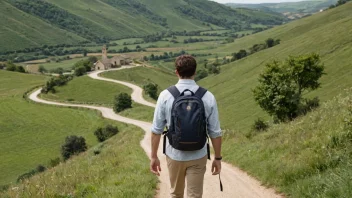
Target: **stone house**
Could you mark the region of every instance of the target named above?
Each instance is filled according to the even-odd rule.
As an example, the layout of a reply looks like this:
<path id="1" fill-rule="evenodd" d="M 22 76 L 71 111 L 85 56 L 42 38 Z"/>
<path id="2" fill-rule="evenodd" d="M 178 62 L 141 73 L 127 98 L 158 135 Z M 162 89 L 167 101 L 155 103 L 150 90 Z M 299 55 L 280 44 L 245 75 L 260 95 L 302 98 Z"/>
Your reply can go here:
<path id="1" fill-rule="evenodd" d="M 124 65 L 128 65 L 131 63 L 131 59 L 128 56 L 122 55 L 115 56 L 111 58 L 108 58 L 107 54 L 107 50 L 105 45 L 104 44 L 102 51 L 102 60 L 98 60 L 94 65 L 94 70 L 106 70 L 114 68 L 118 68 Z"/>

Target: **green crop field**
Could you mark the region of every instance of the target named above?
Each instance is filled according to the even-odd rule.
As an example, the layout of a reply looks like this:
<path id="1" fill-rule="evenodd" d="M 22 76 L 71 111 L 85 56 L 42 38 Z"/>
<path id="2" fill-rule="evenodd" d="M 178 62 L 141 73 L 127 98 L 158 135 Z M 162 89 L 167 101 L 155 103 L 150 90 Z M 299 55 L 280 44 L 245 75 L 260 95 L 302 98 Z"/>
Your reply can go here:
<path id="1" fill-rule="evenodd" d="M 72 70 L 73 67 L 75 63 L 79 61 L 87 58 L 88 57 L 83 57 L 81 58 L 74 58 L 69 60 L 65 60 L 60 62 L 51 62 L 40 64 L 40 65 L 44 66 L 44 68 L 50 71 L 50 70 L 59 68 L 63 68 L 65 70 Z"/>
<path id="2" fill-rule="evenodd" d="M 44 84 L 47 78 L 43 76 L 14 73 L 0 70 L 0 115 L 7 115 L 5 116 L 0 116 L 0 147 L 3 151 L 0 155 L 2 162 L 0 166 L 1 171 L 0 176 L 0 186 L 15 181 L 18 176 L 35 168 L 40 164 L 47 165 L 50 159 L 60 157 L 60 147 L 63 142 L 65 137 L 69 135 L 79 135 L 85 137 L 89 146 L 95 145 L 97 141 L 93 133 L 96 128 L 112 122 L 107 120 L 102 119 L 98 113 L 93 111 L 78 109 L 61 108 L 44 105 L 36 104 L 27 101 L 22 98 L 22 94 L 32 87 Z"/>
<path id="3" fill-rule="evenodd" d="M 140 146 L 140 141 L 143 137 L 144 133 L 139 128 L 122 124 L 118 125 L 120 131 L 117 135 L 106 141 L 95 146 L 86 152 L 63 163 L 54 168 L 37 175 L 22 184 L 12 185 L 8 191 L 0 192 L 0 197 L 31 197 L 39 192 L 45 197 L 68 197 L 74 195 L 78 197 L 137 197 L 150 198 L 154 197 L 155 192 L 157 185 L 157 178 L 151 174 L 147 165 L 149 160 Z M 99 151 L 100 155 L 95 155 L 94 152 Z M 11 190 L 18 188 L 17 190 Z"/>

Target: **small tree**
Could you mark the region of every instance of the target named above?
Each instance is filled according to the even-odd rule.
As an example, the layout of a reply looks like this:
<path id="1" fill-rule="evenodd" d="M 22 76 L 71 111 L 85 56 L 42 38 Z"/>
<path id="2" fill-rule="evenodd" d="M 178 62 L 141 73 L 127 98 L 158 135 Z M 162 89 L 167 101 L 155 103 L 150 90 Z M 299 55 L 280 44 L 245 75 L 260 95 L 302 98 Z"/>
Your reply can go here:
<path id="1" fill-rule="evenodd" d="M 94 64 L 95 63 L 99 60 L 98 59 L 96 56 L 90 56 L 88 59 L 90 63 Z"/>
<path id="2" fill-rule="evenodd" d="M 94 134 L 97 138 L 99 142 L 102 142 L 110 138 L 115 135 L 119 132 L 118 128 L 116 126 L 108 125 L 104 128 L 98 128 L 94 133 Z"/>
<path id="3" fill-rule="evenodd" d="M 208 76 L 208 72 L 207 71 L 202 69 L 202 70 L 197 71 L 196 78 L 195 76 L 195 81 L 198 81 L 202 79 L 207 77 Z"/>
<path id="4" fill-rule="evenodd" d="M 252 129 L 258 132 L 264 131 L 268 129 L 269 127 L 269 126 L 263 119 L 259 118 L 256 121 L 255 119 L 254 125 L 253 123 Z"/>
<path id="5" fill-rule="evenodd" d="M 280 64 L 279 62 L 275 61 L 266 65 L 266 70 L 259 76 L 259 84 L 253 91 L 256 102 L 270 115 L 279 121 L 283 121 L 290 120 L 299 115 L 299 111 L 302 101 L 302 95 L 303 91 L 314 90 L 320 87 L 319 80 L 324 73 L 324 66 L 320 62 L 320 57 L 316 54 L 311 54 L 307 55 L 294 57 L 289 57 L 284 64 Z"/>
<path id="6" fill-rule="evenodd" d="M 115 97 L 114 110 L 116 112 L 120 112 L 126 109 L 131 108 L 132 108 L 132 100 L 130 95 L 126 93 L 121 93 Z"/>
<path id="7" fill-rule="evenodd" d="M 25 73 L 25 68 L 24 70 L 23 66 L 16 66 L 16 71 L 21 73 Z"/>
<path id="8" fill-rule="evenodd" d="M 43 65 L 40 65 L 38 69 L 38 72 L 42 73 L 46 73 L 47 71 Z"/>
<path id="9" fill-rule="evenodd" d="M 86 74 L 86 72 L 87 72 L 85 67 L 84 66 L 80 66 L 80 67 L 75 68 L 74 73 L 76 76 L 82 76 Z"/>
<path id="10" fill-rule="evenodd" d="M 158 96 L 158 85 L 154 83 L 149 83 L 145 85 L 144 84 L 144 88 L 143 86 L 145 93 L 146 93 L 152 98 L 156 100 L 157 100 Z"/>
<path id="11" fill-rule="evenodd" d="M 87 146 L 84 138 L 83 137 L 71 136 L 67 136 L 64 143 L 61 148 L 61 153 L 64 160 L 70 159 L 69 158 L 73 155 L 78 154 L 87 150 Z"/>
<path id="12" fill-rule="evenodd" d="M 7 62 L 6 66 L 6 70 L 9 71 L 16 71 L 16 65 L 12 63 L 14 62 L 10 61 L 8 62 Z"/>
<path id="13" fill-rule="evenodd" d="M 275 40 L 271 38 L 270 38 L 266 40 L 266 44 L 268 48 L 270 48 L 274 46 L 275 44 Z"/>

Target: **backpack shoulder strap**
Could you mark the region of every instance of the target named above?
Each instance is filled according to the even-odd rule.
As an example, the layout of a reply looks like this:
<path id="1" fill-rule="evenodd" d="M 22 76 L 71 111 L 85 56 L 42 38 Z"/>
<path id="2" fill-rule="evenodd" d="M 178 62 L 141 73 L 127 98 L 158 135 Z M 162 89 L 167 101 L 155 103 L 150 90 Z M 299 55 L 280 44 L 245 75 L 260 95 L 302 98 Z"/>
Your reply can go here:
<path id="1" fill-rule="evenodd" d="M 195 96 L 201 99 L 202 99 L 205 94 L 206 94 L 207 90 L 201 87 L 198 87 L 200 88 L 196 91 Z"/>
<path id="2" fill-rule="evenodd" d="M 172 86 L 167 89 L 171 94 L 172 94 L 175 99 L 177 99 L 180 95 L 181 94 L 177 88 L 176 86 Z"/>

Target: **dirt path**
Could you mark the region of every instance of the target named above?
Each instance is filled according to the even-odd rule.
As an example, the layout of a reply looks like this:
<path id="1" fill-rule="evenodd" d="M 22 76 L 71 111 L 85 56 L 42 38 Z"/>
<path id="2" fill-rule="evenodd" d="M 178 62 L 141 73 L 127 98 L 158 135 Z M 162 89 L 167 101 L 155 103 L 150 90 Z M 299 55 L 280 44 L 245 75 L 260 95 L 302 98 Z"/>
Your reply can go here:
<path id="1" fill-rule="evenodd" d="M 264 187 L 256 180 L 249 176 L 244 172 L 226 163 L 221 164 L 223 166 L 221 175 L 225 192 L 220 192 L 219 185 L 219 181 L 217 176 L 212 176 L 210 171 L 211 161 L 208 161 L 207 170 L 205 177 L 204 194 L 203 198 L 259 198 L 257 197 L 266 198 L 278 198 L 282 196 L 277 195 L 273 189 L 268 189 Z M 117 114 L 110 108 L 87 105 L 83 105 L 62 103 L 48 101 L 38 98 L 41 90 L 40 88 L 28 96 L 32 100 L 36 102 L 51 105 L 74 107 L 79 107 L 97 110 L 102 112 L 103 117 L 125 123 L 132 124 L 141 128 L 146 132 L 145 138 L 141 141 L 141 145 L 149 157 L 150 151 L 150 133 L 151 123 L 145 122 L 124 117 Z M 132 98 L 135 102 L 152 107 L 156 105 L 145 100 L 142 95 L 143 90 L 139 87 L 133 84 L 125 82 L 104 78 L 98 75 L 104 71 L 97 71 L 89 74 L 90 77 L 94 79 L 112 82 L 121 84 L 131 88 L 133 91 Z M 169 197 L 169 183 L 165 157 L 162 153 L 162 145 L 160 145 L 159 153 L 162 169 L 160 180 L 158 195 L 157 197 L 164 198 Z M 131 67 L 123 67 L 115 70 L 125 69 Z"/>

